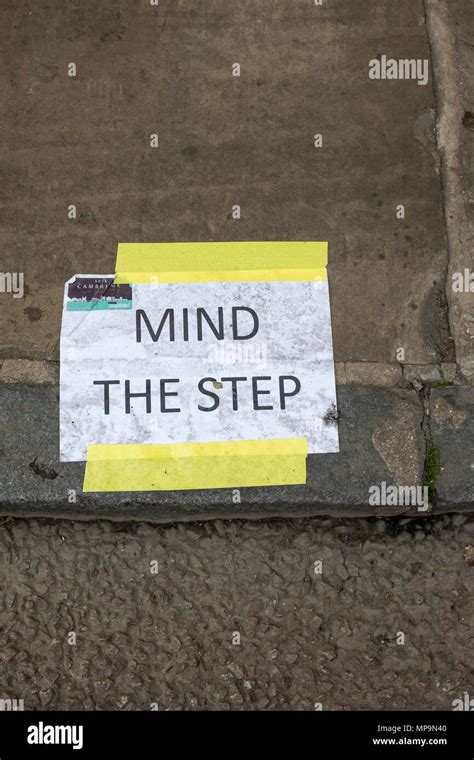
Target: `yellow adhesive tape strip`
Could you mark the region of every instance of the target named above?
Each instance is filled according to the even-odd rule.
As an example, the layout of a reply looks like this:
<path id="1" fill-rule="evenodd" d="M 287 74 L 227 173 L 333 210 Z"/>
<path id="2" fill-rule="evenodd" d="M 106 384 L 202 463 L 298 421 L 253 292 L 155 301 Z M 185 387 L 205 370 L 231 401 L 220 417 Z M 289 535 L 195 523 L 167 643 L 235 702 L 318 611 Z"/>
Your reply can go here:
<path id="1" fill-rule="evenodd" d="M 328 257 L 328 244 L 324 242 L 212 242 L 208 243 L 119 243 L 117 253 L 115 283 L 164 283 L 230 281 L 302 281 L 325 280 Z"/>
<path id="2" fill-rule="evenodd" d="M 307 442 L 305 438 L 171 444 L 89 444 L 83 492 L 94 492 L 176 490 L 306 484 L 306 470 Z"/>

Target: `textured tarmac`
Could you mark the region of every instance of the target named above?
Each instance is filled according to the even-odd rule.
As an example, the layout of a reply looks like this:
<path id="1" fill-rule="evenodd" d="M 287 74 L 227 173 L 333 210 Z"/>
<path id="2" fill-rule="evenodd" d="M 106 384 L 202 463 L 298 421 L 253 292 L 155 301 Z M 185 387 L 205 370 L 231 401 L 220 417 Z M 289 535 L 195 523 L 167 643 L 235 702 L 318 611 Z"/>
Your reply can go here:
<path id="1" fill-rule="evenodd" d="M 452 710 L 452 701 L 474 691 L 472 663 L 472 628 L 473 562 L 474 524 L 471 517 L 459 515 L 417 520 L 340 520 L 326 519 L 256 522 L 216 522 L 177 526 L 25 520 L 8 520 L 0 527 L 0 573 L 2 577 L 0 655 L 0 698 L 24 699 L 25 709 L 107 709 L 118 710 L 179 709 L 262 709 L 329 710 L 397 709 Z"/>

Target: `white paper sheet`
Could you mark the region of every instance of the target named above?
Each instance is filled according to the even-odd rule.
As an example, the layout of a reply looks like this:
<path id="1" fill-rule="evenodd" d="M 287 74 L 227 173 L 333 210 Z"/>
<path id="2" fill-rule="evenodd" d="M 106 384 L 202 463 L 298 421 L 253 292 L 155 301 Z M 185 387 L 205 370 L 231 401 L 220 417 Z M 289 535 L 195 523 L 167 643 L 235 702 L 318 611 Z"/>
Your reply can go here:
<path id="1" fill-rule="evenodd" d="M 65 286 L 61 339 L 60 415 L 60 456 L 62 461 L 86 460 L 88 443 L 173 443 L 306 437 L 310 454 L 339 451 L 328 281 L 304 282 L 225 282 L 112 286 L 113 275 L 75 275 Z M 145 393 L 149 380 L 149 397 L 129 397 L 129 414 L 126 405 L 126 383 L 130 393 Z M 232 377 L 248 378 L 235 383 L 237 394 L 232 394 Z M 215 396 L 199 391 L 199 381 L 212 377 L 201 387 Z M 198 308 L 200 312 L 202 340 L 198 340 Z M 137 339 L 137 311 L 141 332 L 141 343 Z M 219 306 L 222 310 L 223 339 L 220 331 Z M 235 339 L 249 334 L 257 328 L 256 334 L 249 339 Z M 170 322 L 174 323 L 174 340 L 170 340 Z M 165 317 L 161 333 L 154 342 L 161 321 Z M 107 410 L 105 387 L 110 391 Z M 219 403 L 213 411 L 204 411 L 198 407 L 211 408 Z M 207 321 L 212 321 L 217 338 Z M 103 385 L 113 380 L 119 384 Z"/>

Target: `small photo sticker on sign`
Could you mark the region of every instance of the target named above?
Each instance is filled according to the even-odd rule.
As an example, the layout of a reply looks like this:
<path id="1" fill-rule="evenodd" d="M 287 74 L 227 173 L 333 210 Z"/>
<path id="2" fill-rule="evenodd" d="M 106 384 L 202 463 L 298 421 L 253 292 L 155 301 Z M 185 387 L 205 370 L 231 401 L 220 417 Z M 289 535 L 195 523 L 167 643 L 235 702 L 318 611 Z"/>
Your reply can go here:
<path id="1" fill-rule="evenodd" d="M 68 284 L 67 305 L 67 311 L 118 310 L 132 309 L 132 287 L 128 284 L 115 284 L 113 276 L 107 277 L 93 277 L 77 276 L 74 281 Z"/>

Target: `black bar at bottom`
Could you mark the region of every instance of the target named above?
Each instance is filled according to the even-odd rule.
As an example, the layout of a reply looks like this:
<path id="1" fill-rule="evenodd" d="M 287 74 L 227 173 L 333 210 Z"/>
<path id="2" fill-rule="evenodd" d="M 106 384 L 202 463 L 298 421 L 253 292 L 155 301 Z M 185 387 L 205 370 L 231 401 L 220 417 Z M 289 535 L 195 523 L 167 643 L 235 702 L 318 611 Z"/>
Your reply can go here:
<path id="1" fill-rule="evenodd" d="M 100 712 L 0 712 L 0 760 L 12 760 L 25 757 L 95 758 L 131 756 L 135 758 L 150 757 L 195 757 L 198 753 L 226 758 L 237 755 L 244 760 L 250 752 L 260 751 L 265 759 L 272 753 L 297 755 L 302 752 L 312 758 L 329 757 L 332 752 L 343 752 L 350 756 L 357 752 L 364 757 L 393 758 L 451 758 L 471 760 L 474 756 L 472 712 L 219 712 Z"/>

